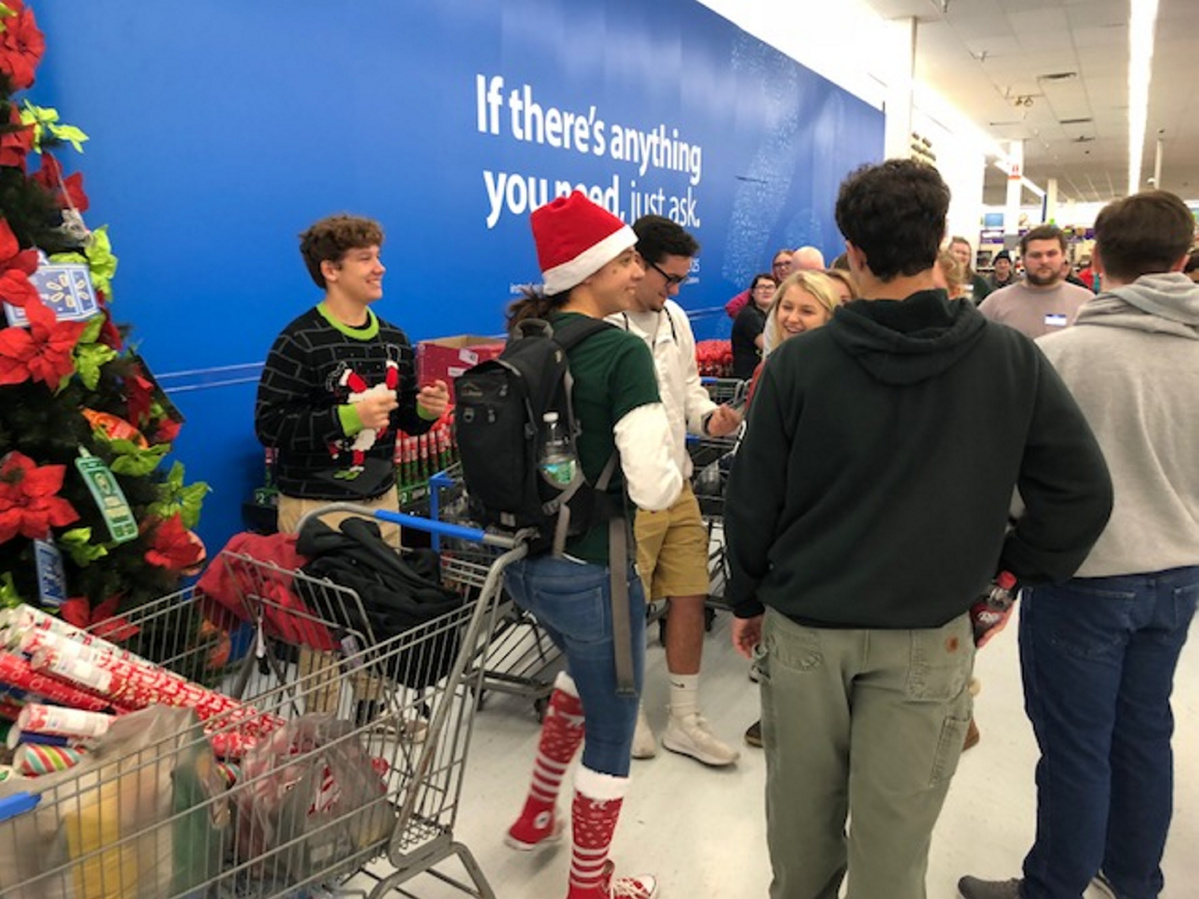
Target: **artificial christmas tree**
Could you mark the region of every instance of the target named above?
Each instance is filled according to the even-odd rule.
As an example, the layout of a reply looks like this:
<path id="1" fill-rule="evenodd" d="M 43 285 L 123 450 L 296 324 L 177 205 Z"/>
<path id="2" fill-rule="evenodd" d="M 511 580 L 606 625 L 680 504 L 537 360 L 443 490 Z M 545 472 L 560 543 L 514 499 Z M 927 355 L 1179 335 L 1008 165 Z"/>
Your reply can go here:
<path id="1" fill-rule="evenodd" d="M 32 10 L 19 0 L 0 0 L 0 301 L 4 302 L 0 319 L 0 606 L 25 602 L 47 608 L 81 627 L 174 591 L 204 561 L 204 548 L 193 533 L 207 485 L 185 485 L 181 463 L 164 472 L 161 465 L 182 420 L 111 317 L 111 280 L 117 266 L 105 227 L 89 231 L 81 217 L 89 207 L 80 172 L 66 175 L 54 152 L 81 149 L 87 135 L 60 121 L 57 113 L 15 95 L 31 87 L 45 47 Z"/>

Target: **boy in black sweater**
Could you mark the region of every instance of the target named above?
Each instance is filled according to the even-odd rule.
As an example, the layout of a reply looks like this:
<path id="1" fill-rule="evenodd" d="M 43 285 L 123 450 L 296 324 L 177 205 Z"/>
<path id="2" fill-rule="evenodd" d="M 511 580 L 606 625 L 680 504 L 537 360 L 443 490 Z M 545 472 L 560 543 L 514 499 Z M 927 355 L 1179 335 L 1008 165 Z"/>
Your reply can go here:
<path id="1" fill-rule="evenodd" d="M 971 304 L 953 303 L 933 285 L 932 270 L 944 229 L 950 193 L 934 168 L 897 159 L 856 172 L 842 185 L 835 212 L 863 298 L 839 309 L 828 326 L 785 342 L 764 369 L 726 494 L 726 528 L 732 572 L 728 596 L 736 614 L 733 637 L 739 652 L 759 655 L 766 755 L 768 838 L 774 872 L 771 899 L 833 897 L 848 870 L 851 895 L 922 899 L 930 836 L 958 760 L 971 714 L 970 679 L 975 652 L 970 608 L 1001 570 L 1026 583 L 1065 580 L 1078 568 L 1105 525 L 1111 507 L 1111 485 L 1098 445 L 1070 394 L 1033 343 L 1011 329 L 988 323 Z M 1025 508 L 1009 531 L 1007 514 L 1017 487 Z"/>
<path id="2" fill-rule="evenodd" d="M 293 531 L 304 513 L 333 501 L 346 501 L 396 511 L 394 448 L 397 428 L 411 434 L 425 433 L 447 408 L 448 390 L 443 380 L 418 389 L 411 345 L 403 331 L 376 316 L 369 306 L 382 297 L 383 265 L 379 256 L 384 234 L 377 221 L 339 214 L 317 222 L 301 235 L 301 253 L 313 281 L 326 292 L 322 301 L 291 322 L 274 341 L 261 376 L 255 410 L 255 426 L 260 442 L 277 450 L 276 479 L 279 486 L 278 527 L 281 532 Z M 398 528 L 384 527 L 385 536 L 398 548 Z"/>

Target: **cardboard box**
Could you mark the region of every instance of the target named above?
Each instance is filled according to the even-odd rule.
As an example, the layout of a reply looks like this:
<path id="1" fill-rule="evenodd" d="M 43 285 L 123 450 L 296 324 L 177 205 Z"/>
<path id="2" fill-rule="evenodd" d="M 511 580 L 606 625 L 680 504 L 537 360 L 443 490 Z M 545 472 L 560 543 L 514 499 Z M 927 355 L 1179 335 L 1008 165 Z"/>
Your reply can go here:
<path id="1" fill-rule="evenodd" d="M 453 381 L 466 370 L 481 362 L 498 357 L 506 344 L 503 338 L 482 336 L 460 335 L 421 341 L 418 345 L 418 381 L 421 386 L 442 378 L 449 386 L 451 403 L 454 398 Z"/>

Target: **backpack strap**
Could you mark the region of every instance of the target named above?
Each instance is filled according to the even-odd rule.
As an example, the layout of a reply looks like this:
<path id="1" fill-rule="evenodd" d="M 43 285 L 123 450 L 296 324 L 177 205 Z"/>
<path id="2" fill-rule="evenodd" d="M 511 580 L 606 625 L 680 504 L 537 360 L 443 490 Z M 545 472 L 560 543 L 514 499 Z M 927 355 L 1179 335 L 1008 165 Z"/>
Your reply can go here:
<path id="1" fill-rule="evenodd" d="M 568 352 L 589 337 L 602 331 L 617 327 L 604 320 L 582 315 L 578 315 L 570 318 L 553 331 L 552 338 L 563 350 Z"/>
<path id="2" fill-rule="evenodd" d="M 617 694 L 621 696 L 636 696 L 632 647 L 631 620 L 627 575 L 630 556 L 629 551 L 627 521 L 623 515 L 611 515 L 608 520 L 610 587 L 613 628 L 615 674 L 617 682 Z M 598 319 L 580 316 L 567 321 L 554 332 L 553 339 L 567 352 L 592 335 L 615 325 Z M 569 512 L 564 501 L 555 530 L 554 552 L 559 555 L 564 548 L 569 522 Z M 613 451 L 594 487 L 598 493 L 604 493 L 611 481 L 618 463 L 618 452 Z"/>

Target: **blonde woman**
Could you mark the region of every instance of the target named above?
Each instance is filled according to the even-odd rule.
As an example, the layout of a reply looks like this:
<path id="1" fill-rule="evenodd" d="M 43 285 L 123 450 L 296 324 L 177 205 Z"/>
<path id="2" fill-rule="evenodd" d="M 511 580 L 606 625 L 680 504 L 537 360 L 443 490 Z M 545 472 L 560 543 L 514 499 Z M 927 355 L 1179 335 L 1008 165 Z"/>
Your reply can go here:
<path id="1" fill-rule="evenodd" d="M 936 264 L 933 269 L 934 282 L 936 286 L 946 290 L 948 295 L 949 299 L 966 299 L 966 269 L 955 255 L 947 249 L 938 253 Z"/>
<path id="2" fill-rule="evenodd" d="M 797 334 L 823 326 L 831 319 L 835 310 L 841 303 L 840 295 L 831 278 L 822 272 L 801 271 L 788 276 L 779 286 L 767 311 L 763 339 L 763 360 L 785 340 Z M 750 398 L 762 369 L 761 362 L 753 372 L 749 392 Z"/>

